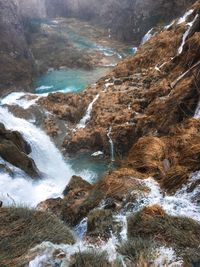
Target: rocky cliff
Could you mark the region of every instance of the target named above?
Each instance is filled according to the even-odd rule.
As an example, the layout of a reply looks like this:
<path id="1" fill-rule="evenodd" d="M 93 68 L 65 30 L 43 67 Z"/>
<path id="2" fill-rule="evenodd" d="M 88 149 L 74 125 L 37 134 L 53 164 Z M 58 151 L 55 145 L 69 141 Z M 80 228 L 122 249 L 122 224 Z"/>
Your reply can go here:
<path id="1" fill-rule="evenodd" d="M 91 153 L 100 150 L 111 157 L 111 139 L 113 143 L 116 159 L 123 155 L 122 167 L 116 171 L 111 172 L 91 188 L 84 186 L 85 193 L 77 200 L 75 196 L 78 189 L 78 185 L 58 203 L 52 201 L 54 210 L 61 205 L 61 218 L 73 225 L 86 216 L 90 210 L 99 205 L 103 200 L 112 199 L 112 210 L 128 203 L 122 201 L 128 197 L 129 189 L 147 190 L 139 186 L 133 177 L 143 180 L 149 177 L 154 177 L 164 191 L 170 194 L 174 193 L 188 182 L 192 174 L 200 169 L 199 155 L 200 151 L 199 127 L 200 123 L 198 110 L 200 79 L 199 71 L 200 61 L 200 38 L 199 34 L 200 28 L 200 2 L 198 1 L 184 17 L 161 29 L 147 42 L 139 48 L 135 56 L 124 60 L 107 76 L 99 80 L 96 84 L 79 94 L 68 94 L 56 93 L 40 99 L 39 103 L 71 126 L 71 134 L 69 129 L 62 147 L 69 153 L 73 153 L 88 149 Z M 188 192 L 193 192 L 199 184 L 199 179 L 191 184 Z M 89 115 L 86 106 L 91 107 L 93 102 Z M 83 123 L 85 114 L 87 114 L 87 120 Z M 198 202 L 198 194 L 193 200 Z"/>
<path id="2" fill-rule="evenodd" d="M 45 18 L 46 16 L 46 7 L 45 0 L 17 0 L 18 7 L 22 16 L 24 17 L 33 18 Z"/>
<path id="3" fill-rule="evenodd" d="M 15 1 L 8 1 L 0 0 L 0 36 L 1 34 L 0 43 L 0 70 L 1 68 L 0 77 L 0 87 L 1 89 L 0 94 L 7 92 L 11 88 L 16 88 L 16 89 L 20 86 L 21 89 L 25 89 L 27 90 L 30 85 L 32 78 L 34 67 L 33 68 L 34 62 L 32 56 L 25 39 L 23 26 L 21 21 L 21 17 L 18 10 L 17 5 Z"/>
<path id="4" fill-rule="evenodd" d="M 171 1 L 163 0 L 156 1 L 150 0 L 142 0 L 144 1 L 136 0 L 133 1 L 129 0 L 122 1 L 116 0 L 102 1 L 92 0 L 85 0 L 81 1 L 77 0 L 61 0 L 57 1 L 51 0 L 30 0 L 26 1 L 22 0 L 18 0 L 21 11 L 23 15 L 33 18 L 56 17 L 75 17 L 80 19 L 92 21 L 95 23 L 100 24 L 107 28 L 108 33 L 116 37 L 121 40 L 131 42 L 138 44 L 141 40 L 142 36 L 151 28 L 159 24 L 161 25 L 180 15 L 188 5 L 195 2 L 195 0 L 181 0 L 177 1 L 175 0 Z"/>
<path id="5" fill-rule="evenodd" d="M 169 1 L 163 0 L 156 1 L 150 0 L 146 0 L 142 1 L 138 0 L 130 1 L 131 0 L 119 1 L 120 0 L 98 1 L 93 0 L 85 1 L 81 1 L 61 0 L 57 2 L 50 0 L 46 0 L 47 12 L 47 16 L 74 16 L 86 20 L 91 20 L 102 25 L 108 29 L 108 33 L 124 41 L 131 41 L 137 44 L 141 41 L 142 36 L 151 28 L 156 25 L 165 23 L 178 16 L 183 12 L 188 5 L 195 2 L 194 0 Z"/>

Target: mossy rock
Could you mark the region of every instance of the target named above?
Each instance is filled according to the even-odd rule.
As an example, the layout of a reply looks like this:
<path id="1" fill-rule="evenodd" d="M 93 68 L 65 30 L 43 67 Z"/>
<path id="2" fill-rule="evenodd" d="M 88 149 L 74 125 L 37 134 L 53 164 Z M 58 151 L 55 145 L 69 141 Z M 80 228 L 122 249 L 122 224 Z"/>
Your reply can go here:
<path id="1" fill-rule="evenodd" d="M 199 246 L 200 242 L 200 224 L 193 220 L 189 218 L 183 217 L 171 216 L 165 213 L 162 208 L 157 205 L 148 206 L 143 209 L 134 215 L 130 216 L 128 219 L 128 238 L 140 238 L 144 240 L 152 239 L 156 242 L 163 244 L 161 245 L 172 247 L 176 251 L 177 255 L 181 256 L 187 264 L 198 262 L 200 259 L 200 250 Z"/>
<path id="2" fill-rule="evenodd" d="M 9 208 L 0 208 L 0 222 L 1 220 L 0 229 L 0 266 L 15 267 L 23 266 L 23 257 L 27 254 L 28 250 L 45 241 L 49 241 L 53 243 L 60 244 L 58 243 L 73 244 L 74 242 L 74 238 L 71 232 L 67 226 L 56 217 L 44 212 L 42 212 L 21 207 L 11 207 Z"/>
<path id="3" fill-rule="evenodd" d="M 95 251 L 91 250 L 92 251 L 89 251 L 77 253 L 74 256 L 74 261 L 69 267 L 105 267 L 109 267 L 114 266 L 109 263 L 106 253 L 99 253 Z"/>

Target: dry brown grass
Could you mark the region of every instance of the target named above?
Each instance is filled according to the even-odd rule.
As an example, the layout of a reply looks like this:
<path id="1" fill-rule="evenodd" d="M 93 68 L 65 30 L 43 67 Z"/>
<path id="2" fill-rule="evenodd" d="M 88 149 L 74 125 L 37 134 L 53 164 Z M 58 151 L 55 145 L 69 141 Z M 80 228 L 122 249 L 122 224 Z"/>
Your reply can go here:
<path id="1" fill-rule="evenodd" d="M 136 189 L 146 190 L 146 188 L 139 188 L 140 186 L 136 179 L 133 178 L 138 178 L 143 179 L 148 177 L 134 170 L 132 170 L 128 168 L 122 168 L 118 170 L 111 173 L 106 176 L 95 185 L 95 190 L 99 191 L 104 192 L 104 196 L 108 198 L 110 197 L 112 198 L 121 199 L 134 189 L 138 188 Z"/>
<path id="2" fill-rule="evenodd" d="M 149 67 L 153 67 L 159 62 L 163 62 L 163 59 L 167 61 L 176 54 L 177 49 L 181 38 L 180 31 L 181 30 L 176 30 L 161 32 L 153 37 L 145 44 L 141 47 L 139 49 L 134 57 L 131 57 L 125 60 L 117 66 L 113 72 L 115 76 L 120 76 L 124 75 L 128 71 L 132 72 L 133 71 L 140 70 L 143 68 L 148 69 Z"/>
<path id="3" fill-rule="evenodd" d="M 175 165 L 177 166 L 173 166 L 167 173 L 166 176 L 164 176 L 160 182 L 163 189 L 167 190 L 168 193 L 175 193 L 182 185 L 187 183 L 189 177 L 188 173 L 188 169 L 186 167 Z"/>
<path id="4" fill-rule="evenodd" d="M 144 137 L 138 140 L 138 141 L 133 147 L 130 151 L 128 159 L 128 161 L 133 168 L 142 173 L 157 174 L 161 174 L 164 172 L 163 168 L 163 160 L 168 157 L 167 156 L 166 144 L 162 141 L 162 139 L 155 137 Z"/>
<path id="5" fill-rule="evenodd" d="M 187 183 L 190 173 L 200 169 L 200 120 L 196 119 L 188 119 L 183 122 L 185 123 L 178 124 L 171 128 L 171 129 L 167 135 L 160 137 L 147 136 L 140 138 L 136 144 L 131 149 L 127 160 L 128 162 L 128 166 L 147 176 L 152 176 L 158 180 L 163 188 L 172 194 L 184 184 Z M 138 175 L 139 179 L 140 175 Z"/>

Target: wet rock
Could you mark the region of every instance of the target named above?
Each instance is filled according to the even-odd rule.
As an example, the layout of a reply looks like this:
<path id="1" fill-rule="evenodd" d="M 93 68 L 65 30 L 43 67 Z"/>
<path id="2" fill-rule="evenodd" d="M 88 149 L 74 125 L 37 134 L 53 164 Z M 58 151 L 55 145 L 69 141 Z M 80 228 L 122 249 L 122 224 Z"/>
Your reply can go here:
<path id="1" fill-rule="evenodd" d="M 7 173 L 11 176 L 11 177 L 15 175 L 14 174 L 12 170 L 5 164 L 0 164 L 0 172 Z"/>
<path id="2" fill-rule="evenodd" d="M 199 251 L 199 239 L 200 225 L 195 221 L 191 219 L 184 217 L 171 216 L 166 214 L 162 208 L 158 205 L 152 205 L 144 208 L 140 211 L 134 215 L 130 216 L 128 219 L 128 237 L 131 239 L 137 238 L 141 238 L 143 243 L 146 240 L 153 240 L 158 243 L 168 247 L 169 246 L 175 250 L 179 250 L 179 254 L 184 260 L 184 262 L 190 265 L 194 259 L 198 260 L 200 256 Z M 191 244 L 191 239 L 193 241 Z"/>
<path id="3" fill-rule="evenodd" d="M 91 184 L 90 186 L 86 185 L 86 187 L 81 187 L 77 186 L 72 190 L 70 190 L 64 198 L 62 208 L 62 219 L 66 222 L 71 225 L 75 225 L 82 219 L 87 216 L 88 212 L 94 208 L 97 207 L 100 202 L 102 198 L 102 192 L 97 190 L 92 190 L 93 186 Z"/>
<path id="4" fill-rule="evenodd" d="M 20 151 L 18 147 L 10 141 L 8 140 L 1 140 L 0 143 L 0 154 L 2 158 L 10 163 L 15 166 L 19 168 L 28 174 L 29 176 L 34 177 L 39 177 L 39 172 L 33 160 L 26 155 L 23 151 Z"/>
<path id="5" fill-rule="evenodd" d="M 86 190 L 91 188 L 92 187 L 91 184 L 84 180 L 79 176 L 77 176 L 73 175 L 69 183 L 65 188 L 63 192 L 63 194 L 66 198 L 67 194 L 68 194 L 74 191 L 75 190 L 79 189 L 79 190 L 81 189 Z"/>
<path id="6" fill-rule="evenodd" d="M 104 238 L 108 239 L 114 231 L 114 221 L 112 212 L 109 210 L 105 210 L 97 209 L 93 211 L 91 211 L 88 215 L 88 220 L 87 235 L 94 237 L 97 237 Z"/>
<path id="7" fill-rule="evenodd" d="M 0 127 L 0 155 L 3 159 L 7 161 L 13 165 L 21 169 L 29 175 L 29 176 L 34 177 L 39 177 L 39 171 L 36 166 L 35 163 L 28 155 L 31 151 L 31 147 L 30 146 L 23 138 L 19 132 L 6 130 L 3 124 L 1 124 Z"/>
<path id="8" fill-rule="evenodd" d="M 74 94 L 70 93 L 66 94 L 60 93 L 53 93 L 55 94 L 50 94 L 46 97 L 40 98 L 38 101 L 39 104 L 44 107 L 49 111 L 56 115 L 59 118 L 68 121 L 72 123 L 77 123 L 80 121 L 84 114 L 87 108 L 87 102 L 89 106 L 88 100 L 84 100 L 81 98 L 81 94 Z"/>
<path id="9" fill-rule="evenodd" d="M 50 212 L 54 214 L 58 217 L 61 218 L 61 212 L 62 202 L 62 198 L 51 198 L 39 203 L 37 206 L 37 210 L 46 211 Z"/>
<path id="10" fill-rule="evenodd" d="M 0 210 L 0 218 L 1 222 L 0 227 L 0 244 L 1 266 L 3 261 L 5 267 L 6 266 L 10 267 L 15 266 L 25 266 L 38 255 L 36 249 L 34 254 L 32 250 L 29 255 L 29 250 L 34 249 L 35 245 L 39 247 L 42 242 L 47 241 L 51 242 L 55 244 L 74 244 L 75 240 L 72 233 L 69 228 L 65 225 L 57 218 L 48 213 L 37 211 L 33 209 L 31 210 L 26 208 L 12 207 L 7 208 L 3 206 Z"/>
<path id="11" fill-rule="evenodd" d="M 70 225 L 75 225 L 83 218 L 84 218 L 91 209 L 91 206 L 97 206 L 99 202 L 95 199 L 99 197 L 95 195 L 93 199 L 89 200 L 91 192 L 92 192 L 93 186 L 78 176 L 73 176 L 68 184 L 64 190 L 63 195 L 64 193 L 64 198 L 48 199 L 40 203 L 37 208 L 44 211 L 49 211 L 55 214 L 61 219 L 66 222 Z"/>
<path id="12" fill-rule="evenodd" d="M 123 83 L 123 81 L 121 80 L 114 80 L 114 85 L 122 85 Z"/>
<path id="13" fill-rule="evenodd" d="M 117 208 L 117 204 L 114 199 L 110 198 L 107 198 L 105 201 L 104 205 L 104 209 L 108 209 L 115 210 Z"/>

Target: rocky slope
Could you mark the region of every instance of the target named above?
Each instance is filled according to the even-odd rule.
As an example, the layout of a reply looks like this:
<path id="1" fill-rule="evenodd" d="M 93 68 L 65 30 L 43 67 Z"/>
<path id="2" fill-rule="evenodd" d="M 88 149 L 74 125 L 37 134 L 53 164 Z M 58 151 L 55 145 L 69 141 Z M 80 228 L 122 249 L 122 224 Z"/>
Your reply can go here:
<path id="1" fill-rule="evenodd" d="M 199 127 L 200 123 L 198 110 L 200 78 L 199 74 L 200 58 L 199 50 L 200 44 L 199 32 L 200 28 L 200 2 L 197 1 L 188 15 L 176 21 L 171 25 L 161 29 L 151 39 L 138 49 L 136 55 L 123 61 L 107 76 L 98 81 L 96 85 L 77 95 L 57 93 L 40 99 L 39 103 L 71 126 L 72 131 L 67 133 L 63 147 L 70 153 L 86 150 L 94 151 L 101 150 L 106 154 L 110 153 L 109 137 L 113 140 L 116 156 L 125 156 L 118 170 L 111 171 L 102 179 L 92 186 L 83 181 L 80 181 L 80 177 L 73 177 L 70 183 L 65 190 L 63 198 L 47 200 L 39 205 L 40 209 L 50 211 L 69 224 L 75 225 L 87 216 L 88 224 L 86 239 L 93 240 L 99 235 L 106 239 L 110 237 L 109 229 L 117 235 L 120 231 L 120 225 L 116 226 L 111 218 L 120 212 L 134 209 L 142 195 L 152 192 L 153 181 L 159 185 L 163 193 L 163 201 L 171 196 L 177 197 L 182 194 L 180 190 L 185 184 L 187 189 L 186 196 L 192 195 L 192 203 L 199 208 L 199 176 L 194 173 L 200 169 L 199 155 L 200 151 Z M 184 264 L 179 266 L 198 266 L 200 254 L 198 248 L 198 237 L 193 248 L 189 247 L 191 235 L 180 241 L 180 236 L 185 235 L 181 229 L 193 229 L 190 233 L 198 236 L 199 225 L 189 219 L 168 216 L 158 205 L 145 208 L 128 220 L 128 228 L 129 238 L 127 246 L 122 248 L 124 255 L 130 255 L 128 248 L 132 242 L 131 237 L 135 238 L 139 236 L 144 242 L 152 238 L 157 244 L 172 245 L 171 240 L 175 240 L 173 247 L 183 258 Z M 93 104 L 90 116 L 84 125 L 80 121 L 86 112 L 86 108 L 93 100 Z M 132 226 L 143 223 L 141 227 Z M 150 183 L 147 177 L 153 177 Z M 187 250 L 183 251 L 183 247 L 187 247 Z"/>
<path id="2" fill-rule="evenodd" d="M 0 67 L 1 71 L 0 76 L 0 87 L 1 89 L 0 94 L 7 92 L 11 88 L 17 89 L 19 86 L 28 89 L 31 83 L 34 70 L 34 61 L 31 53 L 29 49 L 25 38 L 24 31 L 20 15 L 15 1 L 8 1 L 0 0 L 0 32 L 1 36 L 0 43 Z"/>
<path id="3" fill-rule="evenodd" d="M 151 40 L 139 48 L 136 55 L 121 62 L 108 76 L 101 79 L 96 84 L 77 95 L 57 93 L 51 94 L 46 98 L 41 98 L 40 103 L 47 109 L 66 121 L 71 124 L 71 132 L 68 132 L 63 146 L 67 152 L 72 153 L 82 150 L 89 150 L 92 152 L 103 150 L 108 155 L 110 147 L 107 135 L 111 126 L 112 130 L 110 134 L 115 146 L 115 151 L 118 156 L 126 154 L 130 149 L 132 144 L 136 142 L 140 137 L 147 135 L 151 135 L 158 137 L 167 134 L 171 131 L 173 126 L 185 121 L 185 119 L 194 115 L 195 110 L 198 103 L 198 75 L 191 75 L 192 72 L 198 70 L 198 16 L 195 22 L 191 29 L 186 43 L 183 47 L 183 51 L 179 54 L 179 50 L 181 47 L 183 35 L 188 26 L 184 23 L 174 23 L 170 29 L 158 32 Z M 79 123 L 86 113 L 87 107 L 95 100 L 92 107 L 92 111 L 84 126 Z M 190 15 L 187 20 L 193 19 Z M 170 114 L 167 113 L 170 106 Z"/>
<path id="4" fill-rule="evenodd" d="M 115 160 L 120 160 L 120 165 L 116 170 L 111 170 L 100 180 L 92 185 L 78 176 L 73 176 L 70 182 L 63 190 L 63 197 L 47 199 L 39 204 L 37 208 L 45 212 L 50 212 L 66 223 L 77 229 L 85 226 L 83 243 L 77 243 L 78 248 L 43 243 L 28 253 L 28 260 L 38 260 L 37 256 L 44 258 L 48 255 L 45 263 L 53 264 L 58 263 L 67 266 L 110 266 L 114 267 L 123 266 L 133 267 L 156 266 L 186 266 L 190 267 L 199 266 L 200 262 L 199 240 L 200 230 L 199 204 L 200 164 L 200 124 L 199 105 L 200 69 L 200 1 L 198 0 L 186 15 L 166 27 L 160 28 L 150 40 L 140 47 L 135 55 L 124 60 L 108 75 L 104 77 L 81 93 L 75 94 L 54 93 L 39 99 L 36 104 L 48 111 L 55 121 L 46 125 L 48 132 L 55 136 L 59 136 L 59 125 L 56 125 L 56 118 L 68 126 L 62 147 L 65 153 L 71 154 L 86 150 L 92 153 L 98 150 L 103 151 L 106 156 L 110 157 L 112 147 L 115 153 Z M 58 246 L 61 250 L 61 255 L 59 259 Z M 93 247 L 89 252 L 84 249 Z M 25 113 L 32 112 L 28 108 Z M 32 255 L 33 251 L 37 251 L 36 255 Z M 3 208 L 2 213 L 8 213 Z"/>

